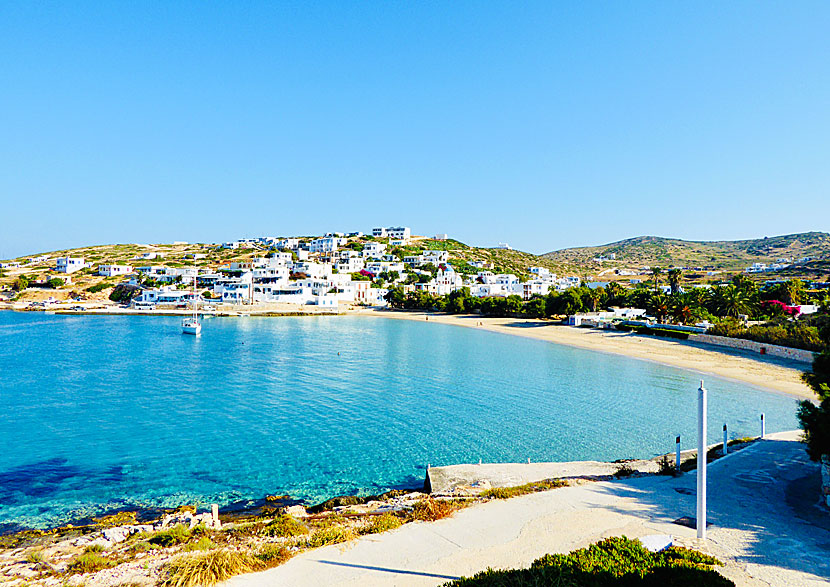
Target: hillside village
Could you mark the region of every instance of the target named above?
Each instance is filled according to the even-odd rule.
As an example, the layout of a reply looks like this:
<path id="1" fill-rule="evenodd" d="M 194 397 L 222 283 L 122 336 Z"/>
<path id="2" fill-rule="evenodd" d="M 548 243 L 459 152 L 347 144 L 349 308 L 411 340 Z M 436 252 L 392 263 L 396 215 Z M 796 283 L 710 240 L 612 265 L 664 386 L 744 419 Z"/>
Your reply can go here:
<path id="1" fill-rule="evenodd" d="M 6 285 L 5 299 L 39 307 L 61 301 L 60 292 L 73 301 L 128 302 L 132 308 L 146 310 L 156 307 L 180 307 L 193 301 L 195 288 L 200 299 L 216 304 L 248 305 L 287 304 L 337 309 L 340 304 L 384 306 L 389 287 L 396 286 L 443 295 L 468 285 L 477 297 L 519 295 L 525 299 L 580 284 L 579 276 L 559 276 L 546 266 L 519 267 L 526 271 L 525 279 L 506 271 L 516 262 L 497 258 L 476 261 L 475 254 L 457 257 L 455 248 L 474 250 L 441 235 L 431 238 L 413 236 L 409 227 L 378 227 L 369 233 L 327 233 L 319 237 L 297 238 L 258 237 L 210 245 L 189 245 L 184 242 L 145 248 L 130 244 L 90 248 L 91 256 L 79 256 L 83 249 L 61 256 L 43 255 L 2 263 Z M 45 300 L 32 291 L 51 293 Z M 111 295 L 116 288 L 126 296 Z"/>
<path id="2" fill-rule="evenodd" d="M 589 261 L 570 263 L 512 250 L 507 243 L 493 249 L 472 248 L 443 234 L 429 238 L 414 235 L 408 226 L 372 228 L 371 232 L 334 232 L 312 237 L 259 237 L 214 244 L 110 245 L 63 251 L 0 263 L 0 299 L 17 308 L 42 309 L 69 303 L 76 309 L 120 305 L 143 311 L 186 308 L 197 297 L 205 310 L 233 306 L 289 306 L 336 312 L 343 305 L 386 306 L 388 291 L 394 287 L 406 292 L 421 291 L 440 296 L 468 287 L 471 296 L 482 298 L 517 296 L 525 301 L 578 286 L 605 287 L 610 282 L 637 288 L 654 277 L 655 267 L 626 265 L 612 250 L 625 251 L 621 246 L 592 249 Z M 745 274 L 774 284 L 775 273 L 814 261 L 811 256 L 797 259 L 781 258 L 753 262 L 742 269 Z M 683 270 L 686 287 L 700 287 L 730 276 L 715 265 L 687 267 L 671 266 L 656 270 L 665 272 L 671 267 Z M 670 285 L 658 283 L 654 285 L 668 294 Z"/>

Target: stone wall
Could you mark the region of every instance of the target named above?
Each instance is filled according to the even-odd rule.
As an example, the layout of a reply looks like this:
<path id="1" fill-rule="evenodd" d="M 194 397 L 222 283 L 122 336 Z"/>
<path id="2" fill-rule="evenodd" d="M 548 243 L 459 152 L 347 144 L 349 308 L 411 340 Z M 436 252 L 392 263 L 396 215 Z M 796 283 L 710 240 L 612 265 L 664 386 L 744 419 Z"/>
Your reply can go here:
<path id="1" fill-rule="evenodd" d="M 758 353 L 805 363 L 812 364 L 814 355 L 812 351 L 797 349 L 742 339 L 702 334 L 699 335 L 690 335 L 689 341 L 706 344 Z"/>

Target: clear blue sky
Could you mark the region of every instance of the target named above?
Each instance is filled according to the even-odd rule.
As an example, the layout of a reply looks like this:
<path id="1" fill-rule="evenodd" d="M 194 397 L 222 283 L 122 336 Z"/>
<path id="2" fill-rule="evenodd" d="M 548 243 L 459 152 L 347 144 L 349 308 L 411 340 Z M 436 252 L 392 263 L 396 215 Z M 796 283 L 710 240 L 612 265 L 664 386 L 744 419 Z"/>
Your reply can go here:
<path id="1" fill-rule="evenodd" d="M 0 258 L 72 246 L 118 242 L 220 241 L 238 237 L 367 230 L 376 225 L 408 224 L 418 234 L 446 233 L 472 244 L 493 245 L 500 241 L 537 253 L 568 246 L 598 244 L 643 234 L 699 239 L 745 238 L 830 228 L 830 3 L 826 2 L 323 2 L 31 2 L 0 3 Z"/>

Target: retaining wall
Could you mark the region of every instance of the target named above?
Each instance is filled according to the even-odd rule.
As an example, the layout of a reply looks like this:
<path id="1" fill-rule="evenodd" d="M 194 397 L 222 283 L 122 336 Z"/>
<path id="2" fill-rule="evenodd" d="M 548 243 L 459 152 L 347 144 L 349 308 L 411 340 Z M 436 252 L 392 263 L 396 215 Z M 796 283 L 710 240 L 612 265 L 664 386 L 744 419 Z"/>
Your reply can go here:
<path id="1" fill-rule="evenodd" d="M 689 336 L 689 341 L 747 351 L 812 364 L 814 356 L 814 352 L 801 349 L 797 349 L 764 343 L 743 339 L 718 336 L 703 334 Z"/>

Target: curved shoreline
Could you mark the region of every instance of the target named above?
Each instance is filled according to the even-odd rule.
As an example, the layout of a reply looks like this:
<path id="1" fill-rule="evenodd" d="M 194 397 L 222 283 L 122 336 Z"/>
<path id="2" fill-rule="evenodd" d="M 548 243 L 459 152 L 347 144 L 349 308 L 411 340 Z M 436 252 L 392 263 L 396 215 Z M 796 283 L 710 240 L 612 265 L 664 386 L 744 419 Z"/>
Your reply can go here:
<path id="1" fill-rule="evenodd" d="M 806 366 L 795 362 L 730 350 L 717 350 L 685 341 L 646 336 L 623 332 L 572 327 L 537 319 L 513 318 L 490 318 L 474 315 L 461 315 L 385 310 L 356 311 L 354 315 L 373 316 L 394 319 L 421 321 L 479 329 L 595 351 L 630 357 L 741 382 L 768 391 L 784 394 L 801 399 L 815 399 L 814 393 L 800 378 Z"/>

